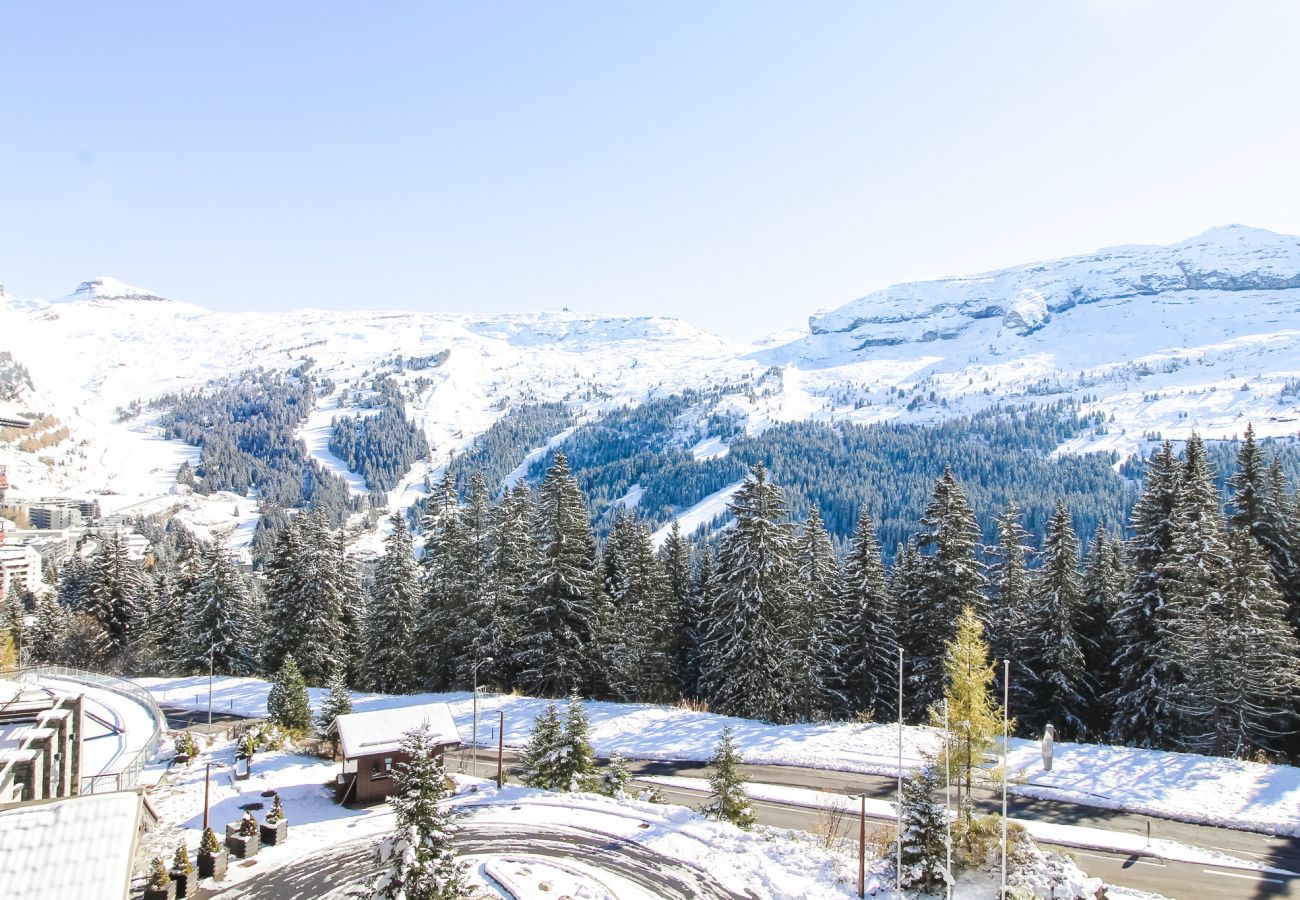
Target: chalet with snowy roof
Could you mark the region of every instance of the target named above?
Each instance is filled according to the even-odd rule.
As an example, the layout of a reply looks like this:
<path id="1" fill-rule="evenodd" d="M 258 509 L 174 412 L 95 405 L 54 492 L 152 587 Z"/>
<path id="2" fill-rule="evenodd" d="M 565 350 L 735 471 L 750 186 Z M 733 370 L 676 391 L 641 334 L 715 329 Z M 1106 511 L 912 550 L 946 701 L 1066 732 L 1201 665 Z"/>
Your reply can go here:
<path id="1" fill-rule="evenodd" d="M 336 777 L 335 802 L 365 804 L 382 800 L 394 791 L 393 775 L 398 764 L 409 759 L 400 749 L 406 733 L 421 727 L 432 733 L 438 755 L 460 746 L 461 740 L 447 703 L 432 703 L 337 716 L 327 730 L 335 759 L 342 759 L 342 772 Z"/>

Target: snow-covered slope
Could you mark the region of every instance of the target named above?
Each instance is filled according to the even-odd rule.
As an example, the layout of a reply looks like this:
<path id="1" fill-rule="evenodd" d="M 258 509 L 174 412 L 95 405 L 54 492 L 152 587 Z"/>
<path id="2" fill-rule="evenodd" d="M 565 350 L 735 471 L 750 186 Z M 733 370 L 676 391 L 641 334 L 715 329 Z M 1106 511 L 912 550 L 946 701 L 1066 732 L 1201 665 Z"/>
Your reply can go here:
<path id="1" fill-rule="evenodd" d="M 195 449 L 160 439 L 149 413 L 119 421 L 118 408 L 256 367 L 291 369 L 307 357 L 341 389 L 365 385 L 398 355 L 408 359 L 448 351 L 445 363 L 404 376 L 426 378 L 408 409 L 433 446 L 433 461 L 412 471 L 390 498 L 390 505 L 409 503 L 426 475 L 516 405 L 539 401 L 566 401 L 581 419 L 612 407 L 690 388 L 724 387 L 715 411 L 742 417 L 751 432 L 788 419 L 930 422 L 997 403 L 1034 403 L 1073 398 L 1105 422 L 1059 450 L 1139 450 L 1150 431 L 1177 438 L 1196 428 L 1211 439 L 1239 434 L 1249 420 L 1264 435 L 1295 434 L 1300 425 L 1300 238 L 1231 225 L 1167 247 L 1123 247 L 973 276 L 894 286 L 811 318 L 809 330 L 743 348 L 674 319 L 606 318 L 567 312 L 485 316 L 304 310 L 280 313 L 215 313 L 101 276 L 54 303 L 0 297 L 0 347 L 31 375 L 12 406 L 55 416 L 69 434 L 64 441 L 28 454 L 3 447 L 15 496 L 111 491 L 102 504 L 110 510 L 169 494 L 179 462 L 194 458 Z M 324 398 L 302 432 L 311 451 L 329 468 L 341 466 L 325 446 L 337 397 Z M 232 526 L 254 514 L 221 498 Z M 689 444 L 711 445 L 709 435 L 693 434 Z"/>

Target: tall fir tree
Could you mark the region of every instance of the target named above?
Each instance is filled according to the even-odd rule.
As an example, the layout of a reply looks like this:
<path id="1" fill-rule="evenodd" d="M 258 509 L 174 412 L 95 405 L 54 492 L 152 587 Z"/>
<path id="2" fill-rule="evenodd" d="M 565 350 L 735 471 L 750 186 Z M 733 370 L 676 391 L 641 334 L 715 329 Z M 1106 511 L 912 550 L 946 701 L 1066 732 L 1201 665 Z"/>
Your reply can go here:
<path id="1" fill-rule="evenodd" d="M 459 497 L 452 474 L 448 470 L 430 498 L 422 524 L 425 537 L 423 564 L 422 602 L 415 626 L 417 672 L 424 686 L 433 690 L 450 689 L 455 677 L 455 663 L 459 653 L 455 642 L 460 635 L 453 626 L 464 609 L 462 591 L 465 579 L 458 567 L 466 559 L 459 507 Z"/>
<path id="2" fill-rule="evenodd" d="M 410 536 L 403 515 L 395 514 L 390 517 L 391 530 L 385 541 L 385 549 L 375 568 L 375 577 L 364 626 L 363 680 L 368 688 L 383 693 L 405 693 L 417 689 L 416 668 L 412 647 L 415 622 L 420 606 L 420 575 Z"/>
<path id="3" fill-rule="evenodd" d="M 735 522 L 722 540 L 716 564 L 704 637 L 705 677 L 712 708 L 720 713 L 777 722 L 789 721 L 793 712 L 788 681 L 789 619 L 793 603 L 795 567 L 793 536 L 783 491 L 769 480 L 763 464 L 754 465 L 729 506 Z"/>
<path id="4" fill-rule="evenodd" d="M 141 568 L 129 558 L 127 544 L 119 532 L 110 532 L 102 541 L 99 551 L 93 560 L 88 575 L 84 607 L 99 623 L 107 638 L 106 651 L 116 667 L 130 670 L 136 642 L 140 639 L 147 609 L 145 577 Z"/>
<path id="5" fill-rule="evenodd" d="M 1295 596 L 1293 587 L 1300 587 L 1300 542 L 1287 519 L 1288 493 L 1286 477 L 1276 458 L 1266 465 L 1262 450 L 1255 439 L 1253 425 L 1248 424 L 1244 437 L 1238 449 L 1237 468 L 1227 483 L 1230 492 L 1228 524 L 1234 528 L 1245 528 L 1266 552 L 1275 581 L 1291 610 L 1290 614 L 1293 627 L 1300 625 L 1300 596 Z"/>
<path id="6" fill-rule="evenodd" d="M 843 564 L 835 595 L 833 612 L 825 619 L 828 639 L 832 647 L 829 672 L 826 677 L 838 716 L 851 717 L 868 713 L 877 721 L 887 720 L 895 714 L 894 693 L 895 664 L 899 641 L 897 608 L 890 590 L 874 525 L 869 512 L 864 509 L 858 519 L 850 548 Z"/>
<path id="7" fill-rule="evenodd" d="M 267 713 L 272 722 L 286 729 L 302 732 L 310 728 L 312 720 L 308 691 L 302 675 L 292 654 L 284 657 L 267 697 Z"/>
<path id="8" fill-rule="evenodd" d="M 570 471 L 564 452 L 558 450 L 541 486 L 538 507 L 538 555 L 534 563 L 526 591 L 527 610 L 523 617 L 517 661 L 519 686 L 532 695 L 552 697 L 590 693 L 598 678 L 593 661 L 598 656 L 600 585 L 597 569 L 596 546 L 583 496 Z"/>
<path id="9" fill-rule="evenodd" d="M 683 692 L 685 696 L 694 700 L 703 698 L 706 694 L 705 669 L 707 662 L 705 644 L 708 612 L 712 607 L 712 593 L 715 567 L 712 548 L 706 543 L 700 550 L 695 567 L 688 606 L 684 608 L 684 670 L 682 678 Z"/>
<path id="10" fill-rule="evenodd" d="M 252 586 L 221 545 L 205 545 L 199 553 L 197 573 L 185 602 L 185 631 L 177 637 L 184 648 L 178 659 L 181 670 L 187 673 L 214 672 L 227 675 L 250 675 L 256 670 L 258 650 L 255 627 L 255 610 Z"/>
<path id="11" fill-rule="evenodd" d="M 304 576 L 303 562 L 306 552 L 301 525 L 297 516 L 289 518 L 276 537 L 270 560 L 266 566 L 266 575 L 264 587 L 264 641 L 262 649 L 262 669 L 266 672 L 278 671 L 285 656 L 296 651 L 304 639 L 305 626 L 303 608 L 311 602 Z"/>
<path id="12" fill-rule="evenodd" d="M 675 518 L 670 525 L 668 534 L 660 550 L 660 558 L 666 581 L 666 601 L 669 614 L 675 617 L 672 627 L 671 646 L 674 683 L 683 695 L 690 696 L 693 689 L 692 661 L 698 642 L 698 611 L 694 589 L 690 545 L 683 537 L 678 523 Z"/>
<path id="13" fill-rule="evenodd" d="M 1132 578 L 1113 619 L 1119 647 L 1114 666 L 1118 686 L 1115 691 L 1110 736 L 1116 743 L 1145 747 L 1169 747 L 1177 717 L 1173 699 L 1181 678 L 1171 655 L 1172 625 L 1167 604 L 1168 575 L 1161 567 L 1171 549 L 1174 508 L 1181 478 L 1171 443 L 1167 442 L 1148 460 L 1143 488 L 1131 515 L 1132 536 L 1127 545 Z"/>
<path id="14" fill-rule="evenodd" d="M 998 540 L 991 552 L 990 581 L 991 596 L 988 609 L 989 642 L 994 661 L 1011 660 L 1009 703 L 1018 715 L 1029 710 L 1034 701 L 1028 624 L 1033 611 L 1033 590 L 1028 560 L 1032 549 L 1029 545 L 1029 536 L 1022 523 L 1022 512 L 1016 504 L 1010 504 L 997 518 Z M 997 664 L 995 675 L 997 690 L 1003 691 L 1004 666 Z"/>
<path id="15" fill-rule="evenodd" d="M 1118 683 L 1114 666 L 1119 647 L 1114 622 L 1128 579 L 1121 542 L 1110 537 L 1103 525 L 1099 525 L 1089 548 L 1082 581 L 1083 601 L 1077 636 L 1084 660 L 1084 670 L 1093 689 L 1093 701 L 1084 718 L 1085 734 L 1097 740 L 1105 737 L 1114 713 L 1113 704 Z"/>
<path id="16" fill-rule="evenodd" d="M 652 702 L 671 702 L 681 694 L 678 676 L 678 630 L 680 612 L 674 606 L 666 574 L 654 549 L 648 526 L 636 516 L 627 518 L 619 546 L 611 548 L 620 558 L 614 569 L 614 582 L 611 597 L 618 616 L 616 644 L 621 647 L 620 660 L 621 680 L 629 697 Z"/>
<path id="17" fill-rule="evenodd" d="M 498 592 L 493 581 L 492 554 L 494 544 L 493 515 L 484 474 L 477 470 L 471 477 L 467 501 L 458 513 L 460 540 L 456 548 L 462 555 L 454 567 L 460 582 L 457 591 L 462 606 L 453 621 L 453 645 L 456 653 L 453 663 L 453 685 L 463 688 L 470 688 L 477 678 L 479 682 L 500 683 L 500 678 L 491 672 L 504 666 L 487 647 L 495 641 L 494 634 L 501 624 L 498 619 Z"/>
<path id="18" fill-rule="evenodd" d="M 838 707 L 829 677 L 833 670 L 836 643 L 827 626 L 827 621 L 835 611 L 840 575 L 839 563 L 818 507 L 813 504 L 795 545 L 796 575 L 788 624 L 787 669 L 785 680 L 791 691 L 791 715 L 799 721 L 818 721 L 830 717 Z"/>
<path id="19" fill-rule="evenodd" d="M 936 484 L 921 521 L 915 540 L 920 592 L 908 614 L 904 648 L 907 673 L 908 705 L 913 716 L 929 708 L 940 696 L 942 689 L 942 664 L 945 648 L 953 636 L 956 623 L 963 608 L 969 606 L 981 614 L 984 608 L 986 580 L 977 557 L 980 533 L 974 513 L 961 487 L 948 468 Z"/>
<path id="20" fill-rule="evenodd" d="M 1086 719 L 1093 695 L 1092 686 L 1087 679 L 1084 657 L 1076 629 L 1082 614 L 1083 598 L 1079 567 L 1079 544 L 1067 506 L 1059 499 L 1045 531 L 1041 568 L 1034 574 L 1032 611 L 1026 623 L 1027 652 L 1033 674 L 1033 704 L 1017 717 L 1035 733 L 1046 723 L 1053 724 L 1059 736 L 1066 740 L 1076 740 L 1086 733 Z"/>
<path id="21" fill-rule="evenodd" d="M 565 747 L 564 732 L 557 705 L 551 701 L 536 719 L 528 742 L 523 750 L 520 767 L 523 783 L 528 786 L 548 790 L 564 790 L 567 783 L 564 757 Z"/>

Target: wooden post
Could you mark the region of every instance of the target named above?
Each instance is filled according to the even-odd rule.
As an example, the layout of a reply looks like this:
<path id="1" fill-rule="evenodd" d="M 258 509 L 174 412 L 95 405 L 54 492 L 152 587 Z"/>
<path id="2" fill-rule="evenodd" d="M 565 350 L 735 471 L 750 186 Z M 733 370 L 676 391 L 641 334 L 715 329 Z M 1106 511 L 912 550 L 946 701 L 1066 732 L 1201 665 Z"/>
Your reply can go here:
<path id="1" fill-rule="evenodd" d="M 204 813 L 203 826 L 205 830 L 209 828 L 209 791 L 211 762 L 206 764 L 205 775 Z"/>
<path id="2" fill-rule="evenodd" d="M 865 859 L 866 839 L 865 816 L 865 793 L 861 798 L 859 846 L 858 891 L 859 898 L 865 898 Z"/>
<path id="3" fill-rule="evenodd" d="M 499 709 L 498 748 L 497 785 L 498 789 L 502 788 L 504 784 L 503 755 L 504 735 L 504 711 Z"/>

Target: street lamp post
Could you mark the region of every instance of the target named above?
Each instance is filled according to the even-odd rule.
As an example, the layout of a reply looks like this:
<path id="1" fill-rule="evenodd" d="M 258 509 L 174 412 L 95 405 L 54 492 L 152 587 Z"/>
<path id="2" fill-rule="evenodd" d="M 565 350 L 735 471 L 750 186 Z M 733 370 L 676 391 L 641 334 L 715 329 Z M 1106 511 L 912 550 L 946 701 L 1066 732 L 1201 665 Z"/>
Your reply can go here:
<path id="1" fill-rule="evenodd" d="M 215 645 L 211 645 L 210 650 L 209 682 L 208 689 L 208 720 L 207 724 L 209 739 L 212 734 L 212 703 L 213 691 L 214 663 Z"/>
<path id="2" fill-rule="evenodd" d="M 477 674 L 480 666 L 494 661 L 494 657 L 486 657 L 475 662 L 472 668 L 473 698 L 472 707 L 472 758 L 471 775 L 477 778 L 477 735 L 478 713 L 477 695 L 478 691 L 477 680 Z"/>

